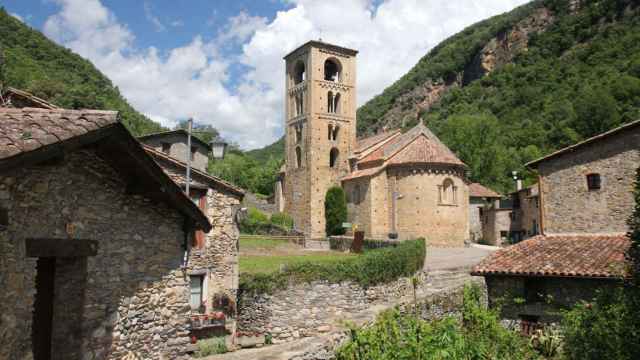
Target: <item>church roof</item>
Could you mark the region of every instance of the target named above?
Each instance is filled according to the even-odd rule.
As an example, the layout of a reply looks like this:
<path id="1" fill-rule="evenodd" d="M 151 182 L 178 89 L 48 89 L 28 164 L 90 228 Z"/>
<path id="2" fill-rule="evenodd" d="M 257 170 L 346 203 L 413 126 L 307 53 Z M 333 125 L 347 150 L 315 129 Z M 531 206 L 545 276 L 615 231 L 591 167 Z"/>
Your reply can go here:
<path id="1" fill-rule="evenodd" d="M 361 157 L 357 162 L 359 169 L 352 172 L 343 178 L 342 181 L 351 180 L 357 178 L 371 176 L 383 170 L 388 166 L 425 164 L 450 165 L 462 167 L 467 166 L 435 136 L 421 121 L 417 126 L 402 135 L 397 131 L 388 132 L 358 141 L 358 149 L 354 155 L 358 156 L 358 150 Z"/>
<path id="2" fill-rule="evenodd" d="M 362 159 L 357 163 L 365 163 L 381 161 L 386 162 L 391 165 L 410 164 L 441 164 L 456 165 L 465 167 L 466 165 L 445 145 L 421 122 L 407 132 L 396 137 L 386 143 Z"/>

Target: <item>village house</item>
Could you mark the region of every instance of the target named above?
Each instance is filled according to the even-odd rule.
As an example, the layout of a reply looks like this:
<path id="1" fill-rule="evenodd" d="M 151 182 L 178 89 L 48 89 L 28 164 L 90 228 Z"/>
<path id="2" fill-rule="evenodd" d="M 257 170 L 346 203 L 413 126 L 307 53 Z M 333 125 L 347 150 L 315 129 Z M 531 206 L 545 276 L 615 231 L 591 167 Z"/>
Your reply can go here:
<path id="1" fill-rule="evenodd" d="M 331 186 L 343 186 L 348 199 L 349 221 L 369 238 L 394 238 L 403 239 L 426 237 L 431 245 L 462 246 L 469 238 L 469 193 L 466 175 L 467 168 L 422 122 L 404 134 L 399 131 L 386 132 L 356 141 L 356 57 L 357 51 L 318 41 L 309 41 L 285 56 L 286 70 L 285 168 L 276 187 L 276 192 L 283 199 L 276 199 L 276 204 L 284 204 L 284 211 L 293 217 L 295 226 L 308 239 L 325 239 L 324 197 Z"/>
<path id="2" fill-rule="evenodd" d="M 155 133 L 137 137 L 140 141 L 149 147 L 180 161 L 185 162 L 189 153 L 191 163 L 191 167 L 201 171 L 206 172 L 210 154 L 212 151 L 212 146 L 201 140 L 195 136 L 191 136 L 191 148 L 187 151 L 188 135 L 187 131 L 182 129 Z"/>
<path id="3" fill-rule="evenodd" d="M 144 359 L 185 359 L 190 340 L 188 255 L 194 231 L 211 231 L 211 225 L 206 216 L 162 170 L 125 128 L 114 111 L 70 110 L 43 108 L 0 108 L 0 288 L 0 359 L 121 359 L 125 357 Z"/>
<path id="4" fill-rule="evenodd" d="M 197 231 L 193 238 L 189 262 L 186 269 L 190 279 L 190 302 L 194 324 L 194 336 L 205 337 L 216 327 L 201 320 L 206 316 L 210 317 L 222 311 L 225 316 L 225 327 L 230 334 L 235 333 L 236 303 L 239 273 L 238 262 L 238 247 L 239 233 L 237 215 L 244 194 L 243 190 L 205 172 L 203 167 L 191 169 L 190 197 L 206 215 L 212 226 L 211 232 Z M 186 186 L 186 163 L 178 158 L 145 144 L 145 149 L 170 178 L 182 188 Z M 168 132 L 166 137 L 159 134 L 153 134 L 151 143 L 169 144 L 170 149 L 180 148 L 180 143 L 186 145 L 186 139 L 176 136 L 175 132 Z M 141 140 L 146 144 L 150 137 L 142 137 Z M 178 155 L 187 155 L 180 151 Z"/>
<path id="5" fill-rule="evenodd" d="M 636 172 L 640 164 L 640 121 L 636 121 L 562 149 L 526 165 L 539 171 L 538 187 L 541 234 L 495 253 L 474 268 L 471 274 L 484 276 L 487 284 L 490 302 L 494 304 L 502 299 L 520 298 L 521 302 L 502 302 L 502 315 L 507 319 L 531 322 L 552 322 L 558 319 L 557 309 L 573 305 L 579 300 L 590 300 L 597 290 L 605 290 L 619 285 L 625 270 L 624 254 L 629 245 L 626 233 L 628 229 L 627 221 L 632 214 L 634 206 L 633 192 Z"/>
<path id="6" fill-rule="evenodd" d="M 477 243 L 481 241 L 484 242 L 484 229 L 486 226 L 484 221 L 486 208 L 495 200 L 501 198 L 501 195 L 494 191 L 478 183 L 471 183 L 469 186 L 469 221 L 470 241 Z"/>
<path id="7" fill-rule="evenodd" d="M 483 211 L 483 216 L 482 220 L 483 228 L 483 242 L 491 245 L 502 246 L 516 243 L 533 236 L 539 234 L 539 218 L 540 212 L 539 208 L 538 185 L 534 184 L 511 193 L 507 196 L 502 198 L 491 198 L 492 202 L 487 203 Z"/>

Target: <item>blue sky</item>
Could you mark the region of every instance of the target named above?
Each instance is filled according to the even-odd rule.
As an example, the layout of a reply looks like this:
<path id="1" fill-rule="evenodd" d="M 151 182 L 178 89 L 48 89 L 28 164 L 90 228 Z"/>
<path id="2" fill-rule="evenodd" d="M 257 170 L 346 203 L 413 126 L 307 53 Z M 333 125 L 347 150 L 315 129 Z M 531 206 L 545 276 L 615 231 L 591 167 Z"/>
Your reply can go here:
<path id="1" fill-rule="evenodd" d="M 326 41 L 360 50 L 358 57 L 358 104 L 362 104 L 391 84 L 410 69 L 420 58 L 441 41 L 475 22 L 512 9 L 527 0 L 282 0 L 189 1 L 149 0 L 145 1 L 117 0 L 0 0 L 0 4 L 15 16 L 52 39 L 90 60 L 114 82 L 134 107 L 151 118 L 167 126 L 173 126 L 180 120 L 193 115 L 198 122 L 211 124 L 220 130 L 225 137 L 246 149 L 264 146 L 276 140 L 283 132 L 284 64 L 281 57 L 305 41 L 321 37 Z"/>

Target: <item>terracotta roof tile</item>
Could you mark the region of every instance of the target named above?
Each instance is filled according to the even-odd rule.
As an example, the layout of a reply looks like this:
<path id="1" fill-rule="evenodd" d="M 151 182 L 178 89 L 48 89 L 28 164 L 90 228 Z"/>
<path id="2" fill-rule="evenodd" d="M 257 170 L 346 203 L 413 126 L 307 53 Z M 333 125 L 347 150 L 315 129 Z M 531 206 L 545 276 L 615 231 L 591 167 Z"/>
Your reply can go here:
<path id="1" fill-rule="evenodd" d="M 377 166 L 379 167 L 374 167 L 360 170 L 356 170 L 350 173 L 341 179 L 341 181 L 346 181 L 358 178 L 366 177 L 371 176 L 377 173 L 383 169 L 385 168 L 382 166 Z"/>
<path id="2" fill-rule="evenodd" d="M 496 252 L 472 269 L 472 275 L 500 275 L 523 276 L 564 277 L 609 278 L 618 278 L 624 276 L 625 262 L 625 252 L 631 243 L 625 234 L 584 234 L 576 235 L 560 235 L 536 236 Z"/>
<path id="3" fill-rule="evenodd" d="M 355 153 L 360 153 L 377 144 L 385 140 L 394 135 L 398 134 L 401 130 L 397 129 L 396 130 L 388 131 L 357 140 L 356 148 Z"/>
<path id="4" fill-rule="evenodd" d="M 473 183 L 469 184 L 469 191 L 470 197 L 481 197 L 496 198 L 500 198 L 501 196 L 500 194 L 478 183 Z"/>
<path id="5" fill-rule="evenodd" d="M 0 159 L 3 159 L 59 142 L 77 136 L 117 123 L 117 111 L 80 110 L 48 109 L 24 108 L 20 109 L 8 108 L 0 108 L 0 144 L 2 148 L 0 152 Z"/>

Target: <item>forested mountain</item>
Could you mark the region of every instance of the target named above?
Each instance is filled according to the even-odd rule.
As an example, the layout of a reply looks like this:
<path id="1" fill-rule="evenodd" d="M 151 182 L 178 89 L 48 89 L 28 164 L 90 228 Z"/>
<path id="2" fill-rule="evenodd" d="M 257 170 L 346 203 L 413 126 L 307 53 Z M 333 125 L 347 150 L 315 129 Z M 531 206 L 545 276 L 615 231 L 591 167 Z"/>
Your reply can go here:
<path id="1" fill-rule="evenodd" d="M 35 95 L 64 108 L 106 109 L 119 111 L 124 124 L 135 135 L 162 130 L 161 126 L 138 112 L 130 106 L 110 80 L 98 70 L 87 60 L 67 49 L 54 43 L 38 31 L 31 28 L 8 14 L 4 8 L 0 8 L 0 68 L 0 84 L 28 91 Z"/>
<path id="2" fill-rule="evenodd" d="M 640 13 L 637 0 L 544 0 L 531 3 L 508 13 L 481 22 L 444 41 L 427 55 L 406 75 L 358 110 L 358 130 L 362 135 L 383 127 L 411 127 L 421 115 L 428 125 L 471 169 L 471 178 L 502 191 L 512 190 L 514 184 L 508 175 L 513 170 L 524 172 L 530 182 L 535 179 L 523 170 L 523 164 L 547 153 L 640 117 Z"/>
<path id="3" fill-rule="evenodd" d="M 357 110 L 359 136 L 370 135 L 383 128 L 408 128 L 416 124 L 418 116 L 422 116 L 427 124 L 470 168 L 471 180 L 481 182 L 503 192 L 514 190 L 509 174 L 514 170 L 520 171 L 529 183 L 534 182 L 534 176 L 524 169 L 523 164 L 540 156 L 626 122 L 640 118 L 640 13 L 637 0 L 538 0 L 503 14 L 475 24 L 439 44 L 426 55 L 403 77 Z"/>

